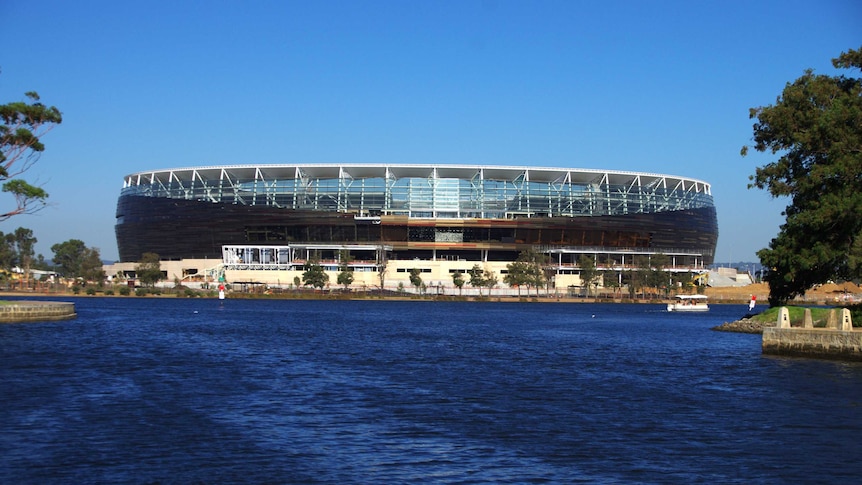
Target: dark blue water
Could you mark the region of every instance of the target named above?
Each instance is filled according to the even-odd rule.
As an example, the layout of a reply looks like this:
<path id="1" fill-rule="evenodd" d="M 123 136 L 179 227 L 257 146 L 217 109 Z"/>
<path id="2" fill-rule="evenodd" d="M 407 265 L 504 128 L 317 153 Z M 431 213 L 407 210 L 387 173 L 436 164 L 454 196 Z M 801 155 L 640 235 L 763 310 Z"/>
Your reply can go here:
<path id="1" fill-rule="evenodd" d="M 715 305 L 708 315 L 667 314 L 657 305 L 298 301 L 208 300 L 121 298 L 76 298 L 79 317 L 74 321 L 0 325 L 0 483 L 511 483 L 852 483 L 862 477 L 862 364 L 761 356 L 759 335 L 720 333 L 709 328 L 744 314 L 746 307 Z"/>

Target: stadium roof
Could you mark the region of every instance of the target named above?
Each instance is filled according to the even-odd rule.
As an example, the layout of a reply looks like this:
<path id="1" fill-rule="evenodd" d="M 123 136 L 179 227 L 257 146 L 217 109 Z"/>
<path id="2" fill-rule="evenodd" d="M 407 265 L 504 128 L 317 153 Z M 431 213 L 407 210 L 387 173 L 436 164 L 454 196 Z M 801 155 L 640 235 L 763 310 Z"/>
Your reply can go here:
<path id="1" fill-rule="evenodd" d="M 642 172 L 592 169 L 482 165 L 440 164 L 358 164 L 336 163 L 221 165 L 153 170 L 137 172 L 124 177 L 124 187 L 145 184 L 212 180 L 219 179 L 270 180 L 304 178 L 329 179 L 363 179 L 374 178 L 397 179 L 405 178 L 498 180 L 585 185 L 595 184 L 608 185 L 663 186 L 667 188 L 678 188 L 688 192 L 711 194 L 711 184 L 701 180 L 680 176 Z"/>

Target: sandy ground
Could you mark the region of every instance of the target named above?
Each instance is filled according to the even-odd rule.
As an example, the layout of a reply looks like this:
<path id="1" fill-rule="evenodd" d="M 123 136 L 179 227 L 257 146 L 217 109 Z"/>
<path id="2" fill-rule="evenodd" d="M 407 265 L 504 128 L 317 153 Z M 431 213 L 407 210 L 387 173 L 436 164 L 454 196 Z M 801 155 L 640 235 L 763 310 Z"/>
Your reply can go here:
<path id="1" fill-rule="evenodd" d="M 741 287 L 721 287 L 715 288 L 711 287 L 706 289 L 705 294 L 709 296 L 711 301 L 720 301 L 724 299 L 737 300 L 750 300 L 751 296 L 756 296 L 757 301 L 765 303 L 767 302 L 769 291 L 768 285 L 764 283 L 759 283 Z M 819 286 L 806 292 L 806 300 L 819 300 L 827 302 L 835 301 L 849 296 L 862 296 L 862 287 L 848 282 L 849 283 L 838 284 L 830 283 Z"/>

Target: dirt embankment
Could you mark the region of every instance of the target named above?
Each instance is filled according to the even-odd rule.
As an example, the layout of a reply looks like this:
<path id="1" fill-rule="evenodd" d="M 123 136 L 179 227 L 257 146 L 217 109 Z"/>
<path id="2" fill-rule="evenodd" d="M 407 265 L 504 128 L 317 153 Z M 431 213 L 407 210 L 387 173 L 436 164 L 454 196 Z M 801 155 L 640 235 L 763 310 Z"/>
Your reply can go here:
<path id="1" fill-rule="evenodd" d="M 755 295 L 759 304 L 767 304 L 769 293 L 769 287 L 764 282 L 740 287 L 710 287 L 705 290 L 705 294 L 710 297 L 710 302 L 719 303 L 723 301 L 748 301 Z M 807 291 L 802 301 L 821 301 L 827 304 L 839 301 L 850 296 L 862 296 L 862 287 L 850 282 L 839 284 L 829 283 L 818 286 Z"/>

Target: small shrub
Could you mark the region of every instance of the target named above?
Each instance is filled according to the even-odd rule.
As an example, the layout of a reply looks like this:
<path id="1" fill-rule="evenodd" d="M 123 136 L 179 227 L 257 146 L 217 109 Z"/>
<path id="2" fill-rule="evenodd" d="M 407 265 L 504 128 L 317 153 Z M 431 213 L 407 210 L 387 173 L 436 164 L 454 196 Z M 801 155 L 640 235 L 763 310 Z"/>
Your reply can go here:
<path id="1" fill-rule="evenodd" d="M 119 291 L 120 295 L 124 296 L 128 296 L 131 292 L 130 288 L 127 286 L 122 286 L 124 287 L 120 287 Z"/>
<path id="2" fill-rule="evenodd" d="M 92 296 L 96 294 L 96 289 L 94 288 L 87 288 L 85 292 L 88 295 Z"/>
<path id="3" fill-rule="evenodd" d="M 104 295 L 109 296 L 115 295 L 114 294 L 113 290 L 109 289 L 104 291 Z"/>
<path id="4" fill-rule="evenodd" d="M 145 288 L 137 288 L 135 292 L 136 296 L 145 296 L 148 294 L 148 290 Z"/>
<path id="5" fill-rule="evenodd" d="M 80 293 L 81 289 L 81 287 L 76 285 L 72 287 L 72 290 L 73 294 L 77 295 Z"/>

